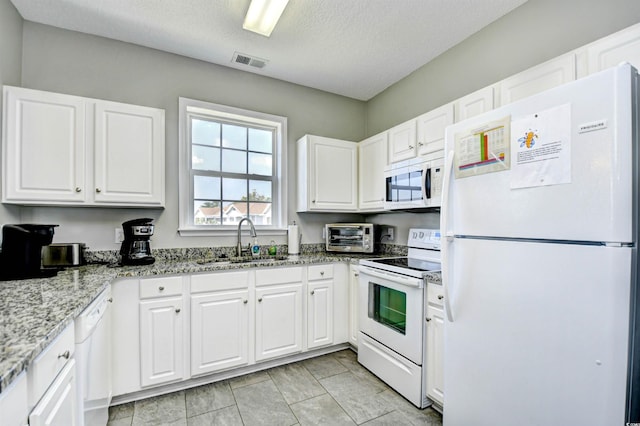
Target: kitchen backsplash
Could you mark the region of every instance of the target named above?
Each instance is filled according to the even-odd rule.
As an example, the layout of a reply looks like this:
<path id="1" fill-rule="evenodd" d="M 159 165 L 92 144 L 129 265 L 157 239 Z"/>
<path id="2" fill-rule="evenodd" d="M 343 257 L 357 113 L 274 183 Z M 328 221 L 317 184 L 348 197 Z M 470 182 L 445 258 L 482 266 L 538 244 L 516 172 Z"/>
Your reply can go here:
<path id="1" fill-rule="evenodd" d="M 180 248 L 166 249 L 152 249 L 152 254 L 158 261 L 176 261 L 195 260 L 224 257 L 232 257 L 236 256 L 236 246 L 227 246 L 225 247 Z M 119 250 L 99 250 L 85 252 L 85 258 L 88 263 L 114 263 L 118 261 Z M 407 256 L 407 247 L 402 245 L 388 244 L 380 244 L 380 248 L 377 251 L 376 255 L 381 256 Z M 301 244 L 301 255 L 325 254 L 325 243 L 317 243 L 315 244 Z M 288 245 L 277 245 L 277 254 L 288 254 Z M 268 250 L 269 246 L 261 246 L 261 255 L 268 256 Z"/>

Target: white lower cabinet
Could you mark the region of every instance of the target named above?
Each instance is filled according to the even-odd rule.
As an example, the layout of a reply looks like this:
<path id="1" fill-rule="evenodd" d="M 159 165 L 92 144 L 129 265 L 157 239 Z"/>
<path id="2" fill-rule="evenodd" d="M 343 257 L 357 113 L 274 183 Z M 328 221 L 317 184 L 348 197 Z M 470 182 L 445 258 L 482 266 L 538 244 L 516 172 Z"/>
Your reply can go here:
<path id="1" fill-rule="evenodd" d="M 219 371 L 248 364 L 249 360 L 250 322 L 249 271 L 194 275 L 191 279 L 191 344 L 191 376 Z"/>
<path id="2" fill-rule="evenodd" d="M 426 321 L 427 321 L 426 338 L 427 364 L 427 396 L 442 407 L 444 403 L 444 322 L 443 289 L 441 284 L 428 283 L 427 288 L 427 297 L 428 299 Z"/>
<path id="3" fill-rule="evenodd" d="M 114 396 L 135 392 L 141 390 L 140 369 L 140 350 L 139 279 L 120 279 L 111 284 L 112 303 L 111 322 L 111 332 L 112 388 Z"/>
<path id="4" fill-rule="evenodd" d="M 176 381 L 184 379 L 184 321 L 182 289 L 182 277 L 161 277 L 163 278 L 145 279 L 140 281 L 141 300 L 139 305 L 140 321 L 140 345 L 141 383 L 143 387 Z M 155 291 L 161 296 L 165 294 L 169 297 L 155 297 L 148 299 L 141 299 L 147 297 Z"/>
<path id="5" fill-rule="evenodd" d="M 349 305 L 348 311 L 349 313 L 349 329 L 348 340 L 351 345 L 357 348 L 358 346 L 358 335 L 359 331 L 358 314 L 358 304 L 359 282 L 359 270 L 357 265 L 350 265 L 349 272 L 349 279 L 348 283 L 349 287 L 348 291 Z"/>
<path id="6" fill-rule="evenodd" d="M 256 362 L 291 354 L 302 352 L 302 268 L 287 268 L 261 271 L 256 278 L 255 335 L 256 351 L 255 356 Z M 259 284 L 266 285 L 258 288 Z"/>
<path id="7" fill-rule="evenodd" d="M 113 396 L 121 396 L 193 378 L 202 381 L 208 375 L 316 349 L 349 342 L 349 272 L 346 263 L 305 266 L 247 269 L 194 274 L 190 275 L 118 280 L 112 284 L 113 309 L 111 318 L 113 378 Z"/>
<path id="8" fill-rule="evenodd" d="M 333 323 L 334 315 L 333 311 L 334 305 L 334 296 L 333 265 L 316 265 L 308 267 L 307 308 L 307 348 L 311 349 L 332 344 L 333 343 L 334 327 Z"/>
<path id="9" fill-rule="evenodd" d="M 79 424 L 76 393 L 75 360 L 70 359 L 29 416 L 29 426 L 74 426 Z"/>
<path id="10" fill-rule="evenodd" d="M 0 421 L 3 426 L 23 426 L 27 424 L 29 411 L 28 407 L 27 384 L 27 373 L 23 372 L 5 389 L 0 394 Z"/>

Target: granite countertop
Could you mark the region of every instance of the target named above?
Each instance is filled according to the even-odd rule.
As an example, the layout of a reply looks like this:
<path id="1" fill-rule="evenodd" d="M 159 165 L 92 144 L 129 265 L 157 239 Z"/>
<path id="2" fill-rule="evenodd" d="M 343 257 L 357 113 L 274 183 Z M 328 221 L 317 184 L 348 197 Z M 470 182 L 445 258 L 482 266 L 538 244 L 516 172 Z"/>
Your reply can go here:
<path id="1" fill-rule="evenodd" d="M 256 262 L 244 263 L 219 262 L 194 259 L 177 259 L 158 261 L 151 265 L 139 266 L 112 267 L 108 265 L 89 265 L 67 269 L 59 272 L 56 277 L 48 278 L 10 281 L 0 281 L 0 395 L 19 374 L 27 369 L 31 362 L 113 281 L 119 278 L 172 274 L 186 274 L 224 270 L 340 262 L 354 262 L 361 258 L 379 256 L 328 254 L 322 253 L 311 255 L 289 256 L 277 260 L 271 259 Z M 440 282 L 439 273 L 430 273 L 430 282 Z"/>

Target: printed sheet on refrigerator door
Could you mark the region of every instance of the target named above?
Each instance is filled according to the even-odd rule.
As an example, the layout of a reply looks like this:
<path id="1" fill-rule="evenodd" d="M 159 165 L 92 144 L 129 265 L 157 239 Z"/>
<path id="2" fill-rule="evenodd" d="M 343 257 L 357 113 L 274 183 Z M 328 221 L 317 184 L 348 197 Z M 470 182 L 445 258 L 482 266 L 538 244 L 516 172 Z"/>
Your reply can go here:
<path id="1" fill-rule="evenodd" d="M 514 119 L 511 124 L 512 154 L 511 189 L 571 183 L 571 104 L 558 106 Z"/>

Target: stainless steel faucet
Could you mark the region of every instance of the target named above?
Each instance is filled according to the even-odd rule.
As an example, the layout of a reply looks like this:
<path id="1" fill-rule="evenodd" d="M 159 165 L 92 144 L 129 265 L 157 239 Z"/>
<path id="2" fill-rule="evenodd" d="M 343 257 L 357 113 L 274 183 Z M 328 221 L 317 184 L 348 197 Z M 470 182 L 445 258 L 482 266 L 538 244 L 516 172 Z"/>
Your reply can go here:
<path id="1" fill-rule="evenodd" d="M 249 217 L 245 217 L 238 222 L 237 235 L 237 256 L 241 257 L 244 252 L 248 252 L 250 249 L 243 249 L 241 241 L 241 227 L 244 221 L 248 221 L 250 228 L 250 236 L 255 239 L 257 236 L 254 225 Z M 252 243 L 249 243 L 249 247 L 250 245 Z"/>

